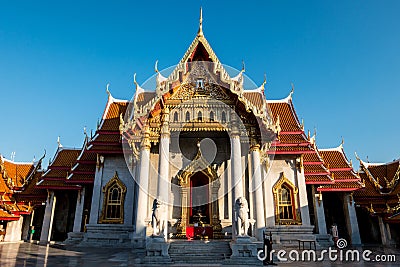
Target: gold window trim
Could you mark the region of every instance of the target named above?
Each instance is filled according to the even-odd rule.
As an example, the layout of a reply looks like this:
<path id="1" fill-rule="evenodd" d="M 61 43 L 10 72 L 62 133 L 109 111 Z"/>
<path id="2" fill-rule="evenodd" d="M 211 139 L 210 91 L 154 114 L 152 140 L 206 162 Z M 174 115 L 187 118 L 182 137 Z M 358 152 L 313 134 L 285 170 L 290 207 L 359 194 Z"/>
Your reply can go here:
<path id="1" fill-rule="evenodd" d="M 281 174 L 281 178 L 277 181 L 273 187 L 274 203 L 275 203 L 274 208 L 275 206 L 275 223 L 278 225 L 302 225 L 300 211 L 298 204 L 298 188 L 287 178 L 283 172 Z M 282 219 L 280 218 L 279 209 L 279 191 L 282 187 L 283 185 L 287 185 L 286 186 L 290 191 L 292 199 L 291 198 L 292 208 L 292 213 L 294 217 L 293 219 Z"/>
<path id="2" fill-rule="evenodd" d="M 103 194 L 103 202 L 101 215 L 99 221 L 100 224 L 104 224 L 108 223 L 113 224 L 123 224 L 124 222 L 124 203 L 126 191 L 126 187 L 123 183 L 119 178 L 117 173 L 116 171 L 114 175 L 103 188 L 102 190 Z M 109 189 L 111 189 L 114 185 L 115 183 L 121 190 L 120 205 L 120 218 L 106 218 L 106 213 L 108 205 Z"/>

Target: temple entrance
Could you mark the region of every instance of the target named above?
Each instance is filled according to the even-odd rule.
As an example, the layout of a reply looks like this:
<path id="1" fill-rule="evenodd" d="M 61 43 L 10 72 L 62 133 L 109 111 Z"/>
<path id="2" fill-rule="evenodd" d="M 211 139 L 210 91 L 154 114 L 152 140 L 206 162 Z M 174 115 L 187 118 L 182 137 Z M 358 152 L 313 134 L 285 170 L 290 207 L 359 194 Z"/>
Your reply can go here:
<path id="1" fill-rule="evenodd" d="M 223 238 L 221 222 L 219 218 L 218 201 L 218 191 L 220 187 L 220 183 L 219 178 L 216 172 L 202 156 L 199 148 L 197 154 L 189 165 L 178 174 L 177 178 L 180 186 L 181 202 L 181 217 L 177 224 L 177 232 L 175 236 L 176 238 L 198 239 Z"/>
<path id="2" fill-rule="evenodd" d="M 203 226 L 210 223 L 210 198 L 209 179 L 203 172 L 198 172 L 191 176 L 190 181 L 190 196 L 189 219 L 189 224 L 193 224 L 195 226 Z"/>

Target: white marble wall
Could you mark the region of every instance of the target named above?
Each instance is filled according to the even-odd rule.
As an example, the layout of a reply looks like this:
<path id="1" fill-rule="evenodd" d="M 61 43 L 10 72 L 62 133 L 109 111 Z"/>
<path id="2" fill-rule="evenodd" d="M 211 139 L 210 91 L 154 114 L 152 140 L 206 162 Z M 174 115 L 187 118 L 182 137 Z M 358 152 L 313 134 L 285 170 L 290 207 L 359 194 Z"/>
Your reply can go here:
<path id="1" fill-rule="evenodd" d="M 276 155 L 275 160 L 271 161 L 270 168 L 268 171 L 263 167 L 262 174 L 264 189 L 265 212 L 266 214 L 266 226 L 271 227 L 275 226 L 275 207 L 274 196 L 272 190 L 273 187 L 276 183 L 281 177 L 281 173 L 283 172 L 286 178 L 298 188 L 298 197 L 297 202 L 300 208 L 302 223 L 302 225 L 306 226 L 310 226 L 309 212 L 306 188 L 304 174 L 304 172 L 299 169 L 297 165 L 296 159 L 294 157 L 290 158 L 291 157 L 284 158 Z"/>
<path id="2" fill-rule="evenodd" d="M 101 215 L 101 211 L 104 199 L 104 195 L 102 191 L 103 188 L 111 178 L 113 178 L 116 171 L 119 178 L 126 187 L 127 189 L 125 196 L 124 211 L 124 221 L 123 225 L 127 226 L 131 226 L 133 220 L 134 186 L 134 180 L 127 166 L 123 155 L 107 155 L 104 159 L 104 164 L 100 168 L 96 168 L 95 181 L 94 181 L 92 202 L 90 218 L 90 225 L 97 224 Z"/>

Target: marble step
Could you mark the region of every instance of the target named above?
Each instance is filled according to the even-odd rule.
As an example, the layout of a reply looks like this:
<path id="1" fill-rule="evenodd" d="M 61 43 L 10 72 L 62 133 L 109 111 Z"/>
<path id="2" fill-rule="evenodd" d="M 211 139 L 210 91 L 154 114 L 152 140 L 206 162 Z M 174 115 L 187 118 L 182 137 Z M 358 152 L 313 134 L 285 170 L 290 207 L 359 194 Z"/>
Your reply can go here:
<path id="1" fill-rule="evenodd" d="M 228 241 L 212 241 L 208 242 L 200 241 L 176 241 L 170 243 L 169 254 L 174 263 L 182 264 L 183 263 L 194 263 L 198 264 L 215 263 L 222 263 L 225 259 L 229 258 L 232 253 Z"/>

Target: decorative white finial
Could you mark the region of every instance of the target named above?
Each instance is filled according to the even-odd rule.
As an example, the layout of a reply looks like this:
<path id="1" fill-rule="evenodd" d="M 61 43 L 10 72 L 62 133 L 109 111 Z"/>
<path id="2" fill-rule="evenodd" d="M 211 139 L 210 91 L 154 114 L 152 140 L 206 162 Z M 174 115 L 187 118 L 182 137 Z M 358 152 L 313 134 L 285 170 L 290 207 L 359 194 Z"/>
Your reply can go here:
<path id="1" fill-rule="evenodd" d="M 59 148 L 63 147 L 60 141 L 60 136 L 58 136 L 57 141 L 58 146 Z"/>
<path id="2" fill-rule="evenodd" d="M 158 73 L 159 72 L 158 67 L 158 60 L 156 60 L 154 70 L 155 68 L 155 72 Z"/>
<path id="3" fill-rule="evenodd" d="M 356 151 L 355 153 L 354 151 L 356 159 L 360 161 L 361 161 L 361 160 L 358 155 Z"/>
<path id="4" fill-rule="evenodd" d="M 111 97 L 111 94 L 109 90 L 110 83 L 107 83 L 106 87 L 106 91 L 109 97 L 110 95 Z"/>
<path id="5" fill-rule="evenodd" d="M 134 84 L 135 84 L 137 88 L 138 86 L 138 84 L 136 80 L 136 73 L 134 73 L 133 80 L 134 80 Z"/>
<path id="6" fill-rule="evenodd" d="M 202 26 L 203 19 L 202 12 L 202 7 L 200 7 L 200 12 L 199 25 L 198 36 L 202 36 L 203 35 Z"/>
<path id="7" fill-rule="evenodd" d="M 11 153 L 11 161 L 14 162 L 16 153 L 15 151 Z"/>

